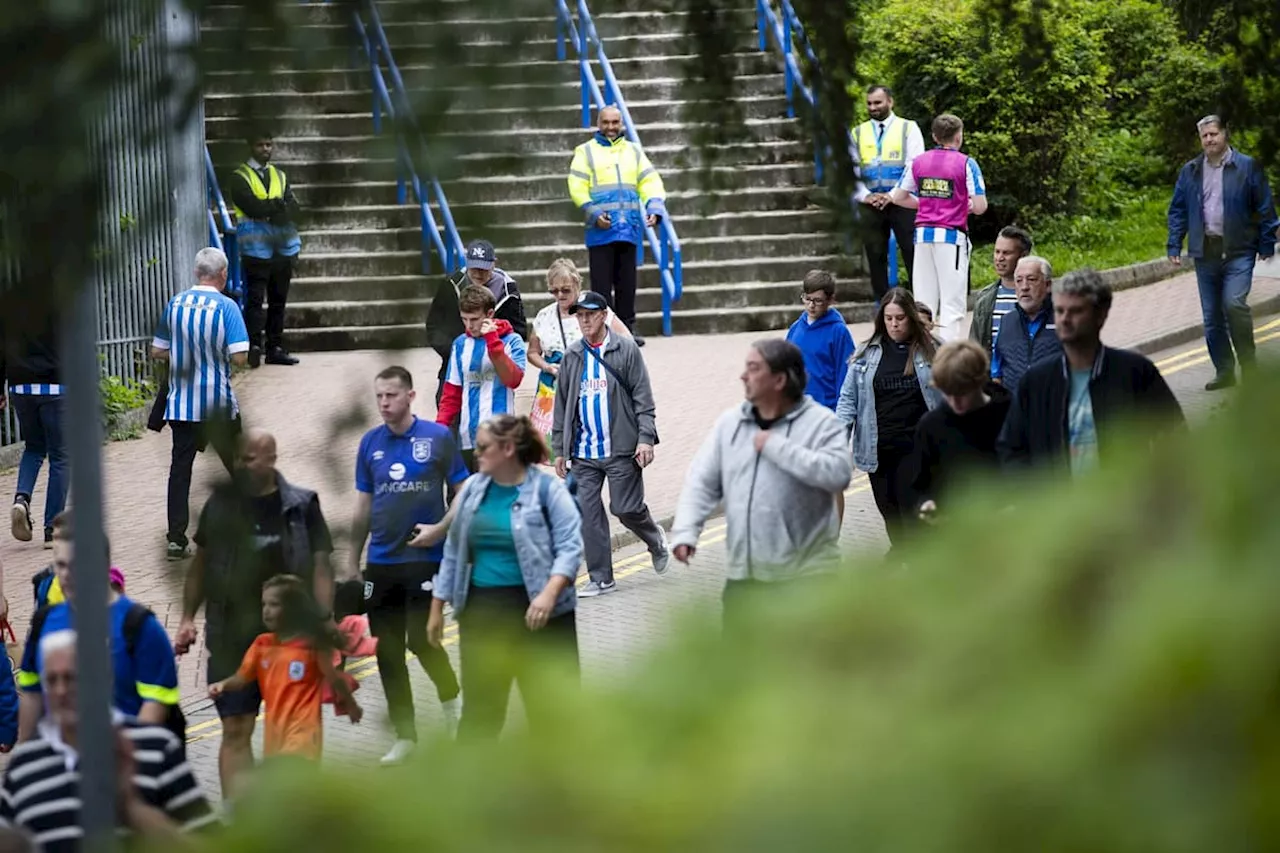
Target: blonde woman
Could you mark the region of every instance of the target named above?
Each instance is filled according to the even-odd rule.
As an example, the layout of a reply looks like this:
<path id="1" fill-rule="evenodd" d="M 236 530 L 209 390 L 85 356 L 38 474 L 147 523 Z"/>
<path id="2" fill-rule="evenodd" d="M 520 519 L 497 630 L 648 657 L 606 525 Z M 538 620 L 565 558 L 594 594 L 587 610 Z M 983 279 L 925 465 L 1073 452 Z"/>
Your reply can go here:
<path id="1" fill-rule="evenodd" d="M 540 372 L 531 417 L 535 427 L 544 437 L 550 435 L 552 428 L 555 381 L 564 354 L 583 336 L 577 320 L 568 313 L 568 309 L 576 302 L 581 291 L 581 276 L 573 261 L 560 257 L 552 263 L 547 272 L 547 288 L 553 299 L 552 303 L 541 309 L 533 320 L 528 342 L 527 356 L 529 364 L 538 368 Z M 630 331 L 610 309 L 607 320 L 610 330 L 615 334 L 630 337 Z"/>

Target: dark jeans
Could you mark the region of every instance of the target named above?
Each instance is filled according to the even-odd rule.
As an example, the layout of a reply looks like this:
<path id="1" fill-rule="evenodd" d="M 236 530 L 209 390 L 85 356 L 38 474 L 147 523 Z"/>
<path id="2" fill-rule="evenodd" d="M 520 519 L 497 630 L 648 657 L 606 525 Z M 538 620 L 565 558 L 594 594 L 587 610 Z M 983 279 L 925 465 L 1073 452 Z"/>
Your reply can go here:
<path id="1" fill-rule="evenodd" d="M 580 674 L 575 612 L 571 611 L 549 620 L 541 630 L 531 632 L 523 621 L 530 601 L 524 587 L 482 588 L 471 586 L 466 607 L 459 617 L 459 639 L 465 701 L 458 739 L 492 739 L 498 737 L 506 720 L 512 683 L 518 683 L 530 732 L 555 736 L 564 729 L 564 717 L 554 709 L 557 686 L 575 685 Z"/>
<path id="2" fill-rule="evenodd" d="M 1251 311 L 1247 301 L 1251 290 L 1255 259 L 1253 254 L 1222 258 L 1222 242 L 1206 236 L 1204 246 L 1205 257 L 1195 260 L 1195 269 L 1200 295 L 1207 348 L 1217 375 L 1233 374 L 1237 358 L 1243 367 L 1251 368 L 1256 361 Z"/>
<path id="3" fill-rule="evenodd" d="M 859 212 L 863 219 L 864 246 L 874 298 L 878 304 L 889 288 L 888 268 L 889 262 L 889 241 L 891 232 L 896 235 L 898 248 L 904 259 L 904 265 L 899 267 L 899 283 L 905 285 L 906 274 L 912 269 L 914 256 L 914 230 L 916 211 L 891 203 L 883 210 L 878 210 L 868 205 L 859 205 Z"/>
<path id="4" fill-rule="evenodd" d="M 61 425 L 62 411 L 61 396 L 12 394 L 9 398 L 16 414 L 25 444 L 18 471 L 16 494 L 25 496 L 30 502 L 40 469 L 46 456 L 49 461 L 49 475 L 44 510 L 44 528 L 52 527 L 53 519 L 64 509 L 69 485 L 67 462 L 68 458 Z"/>
<path id="5" fill-rule="evenodd" d="M 881 447 L 878 451 L 878 462 L 876 471 L 867 475 L 875 502 L 884 520 L 886 531 L 892 548 L 905 543 L 907 515 L 910 511 L 908 493 L 912 478 L 910 467 L 911 450 Z"/>
<path id="6" fill-rule="evenodd" d="M 636 245 L 629 242 L 614 242 L 588 248 L 591 289 L 608 297 L 614 311 L 628 328 L 634 330 L 636 315 L 635 301 L 637 286 Z"/>
<path id="7" fill-rule="evenodd" d="M 233 420 L 214 420 L 202 422 L 169 421 L 173 437 L 173 445 L 167 497 L 168 540 L 184 547 L 187 543 L 186 531 L 189 521 L 189 496 L 195 455 L 211 443 L 229 474 L 233 474 L 237 440 L 241 430 L 239 417 Z"/>
<path id="8" fill-rule="evenodd" d="M 242 258 L 242 267 L 246 284 L 246 299 L 244 309 L 244 317 L 251 346 L 261 348 L 264 329 L 263 301 L 265 296 L 267 306 L 265 316 L 265 348 L 268 352 L 283 346 L 284 315 L 293 271 L 297 258 L 277 255 L 270 259 Z"/>
<path id="9" fill-rule="evenodd" d="M 369 564 L 365 569 L 366 597 L 365 605 L 372 635 L 378 639 L 376 658 L 391 720 L 398 739 L 417 740 L 413 699 L 406 660 L 406 648 L 414 653 L 436 688 L 441 703 L 455 699 L 459 692 L 458 682 L 445 651 L 428 644 L 426 628 L 432 599 L 431 581 L 439 570 L 439 563 L 418 562 L 399 564 Z"/>

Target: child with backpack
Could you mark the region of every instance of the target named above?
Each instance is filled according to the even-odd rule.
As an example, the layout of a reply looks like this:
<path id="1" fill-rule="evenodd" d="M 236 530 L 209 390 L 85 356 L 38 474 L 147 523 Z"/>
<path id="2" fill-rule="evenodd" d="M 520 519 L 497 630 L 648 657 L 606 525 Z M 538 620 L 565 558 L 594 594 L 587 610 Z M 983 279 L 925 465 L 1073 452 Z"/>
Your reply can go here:
<path id="1" fill-rule="evenodd" d="M 237 691 L 257 681 L 265 706 L 264 754 L 268 757 L 291 756 L 319 760 L 323 746 L 322 705 L 326 684 L 334 691 L 336 710 L 358 724 L 363 712 L 353 695 L 355 680 L 335 668 L 333 654 L 343 643 L 317 609 L 303 580 L 293 575 L 275 575 L 263 586 L 263 622 L 270 632 L 259 635 L 244 657 L 237 674 L 209 686 L 209 698 L 216 698 L 225 691 Z"/>

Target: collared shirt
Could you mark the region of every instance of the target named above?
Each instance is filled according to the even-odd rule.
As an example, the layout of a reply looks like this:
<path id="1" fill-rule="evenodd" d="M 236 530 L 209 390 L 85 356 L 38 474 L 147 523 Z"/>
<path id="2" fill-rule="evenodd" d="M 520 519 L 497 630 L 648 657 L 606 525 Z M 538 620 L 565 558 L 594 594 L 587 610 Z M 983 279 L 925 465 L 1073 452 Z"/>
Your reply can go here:
<path id="1" fill-rule="evenodd" d="M 583 339 L 584 361 L 578 401 L 578 422 L 579 428 L 572 458 L 599 460 L 611 458 L 612 454 L 610 415 L 608 401 L 609 374 L 601 361 L 611 339 L 611 333 L 607 332 L 601 344 L 593 348 L 599 358 L 584 350 L 592 345 Z"/>
<path id="2" fill-rule="evenodd" d="M 1217 166 L 1212 165 L 1208 158 L 1204 158 L 1202 174 L 1202 209 L 1204 225 L 1206 235 L 1219 237 L 1223 236 L 1224 219 L 1223 208 L 1223 178 L 1225 167 L 1232 160 L 1233 150 L 1229 147 Z"/>
<path id="3" fill-rule="evenodd" d="M 918 123 L 912 121 L 907 123 L 906 134 L 906 143 L 904 151 L 904 170 L 909 173 L 913 161 L 926 150 L 923 135 Z M 895 122 L 905 121 L 892 112 L 882 121 L 870 119 L 875 132 L 877 142 L 883 139 L 885 134 L 893 127 Z M 870 192 L 867 186 L 860 179 L 853 200 L 860 203 L 866 199 Z M 860 153 L 855 145 L 850 152 L 855 164 L 860 165 Z"/>
<path id="4" fill-rule="evenodd" d="M 172 297 L 160 320 L 152 344 L 157 349 L 169 352 L 169 388 L 165 416 L 167 421 L 198 422 L 220 417 L 235 418 L 238 414 L 238 406 L 231 384 L 231 355 L 250 350 L 249 339 L 242 313 L 236 303 L 213 287 L 197 285 Z"/>

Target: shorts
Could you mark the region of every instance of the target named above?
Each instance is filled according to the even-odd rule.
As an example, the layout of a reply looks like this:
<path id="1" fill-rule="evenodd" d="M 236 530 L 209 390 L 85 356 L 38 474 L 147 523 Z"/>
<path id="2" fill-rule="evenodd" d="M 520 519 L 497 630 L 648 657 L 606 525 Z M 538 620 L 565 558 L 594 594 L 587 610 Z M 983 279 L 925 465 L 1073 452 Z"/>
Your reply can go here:
<path id="1" fill-rule="evenodd" d="M 413 610 L 429 608 L 433 597 L 433 580 L 439 570 L 439 562 L 419 562 L 395 564 L 367 564 L 364 574 L 364 611 L 371 616 L 371 627 L 378 613 L 393 610 Z"/>
<path id="2" fill-rule="evenodd" d="M 214 700 L 215 707 L 220 718 L 224 718 L 251 715 L 256 716 L 262 704 L 262 695 L 258 685 L 255 681 L 243 690 L 225 692 Z M 208 649 L 207 677 L 209 685 L 230 677 L 238 671 L 244 656 L 252 642 L 243 646 L 239 654 L 235 654 L 235 646 L 227 645 L 216 650 Z"/>

